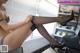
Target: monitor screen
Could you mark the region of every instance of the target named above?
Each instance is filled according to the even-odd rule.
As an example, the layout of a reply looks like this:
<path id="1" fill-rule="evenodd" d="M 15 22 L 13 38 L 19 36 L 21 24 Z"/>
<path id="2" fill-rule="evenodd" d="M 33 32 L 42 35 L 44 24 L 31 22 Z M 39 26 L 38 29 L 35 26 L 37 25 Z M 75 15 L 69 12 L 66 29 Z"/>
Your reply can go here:
<path id="1" fill-rule="evenodd" d="M 79 10 L 80 6 L 70 5 L 60 5 L 59 8 L 59 12 L 66 13 L 71 13 L 72 11 L 72 9 L 75 13 L 79 13 Z"/>

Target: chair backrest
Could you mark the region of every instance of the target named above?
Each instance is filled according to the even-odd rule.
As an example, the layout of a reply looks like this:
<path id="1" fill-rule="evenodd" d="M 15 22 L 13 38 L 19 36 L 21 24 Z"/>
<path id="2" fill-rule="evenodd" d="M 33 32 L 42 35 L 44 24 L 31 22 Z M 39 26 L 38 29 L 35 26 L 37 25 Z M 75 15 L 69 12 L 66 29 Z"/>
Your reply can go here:
<path id="1" fill-rule="evenodd" d="M 9 53 L 23 53 L 23 49 L 24 48 L 20 47 L 16 49 L 8 52 Z"/>
<path id="2" fill-rule="evenodd" d="M 7 52 L 0 52 L 1 53 L 23 53 L 23 48 L 21 47 L 18 48 Z M 3 45 L 3 41 L 4 39 L 3 37 L 0 41 L 0 45 Z"/>

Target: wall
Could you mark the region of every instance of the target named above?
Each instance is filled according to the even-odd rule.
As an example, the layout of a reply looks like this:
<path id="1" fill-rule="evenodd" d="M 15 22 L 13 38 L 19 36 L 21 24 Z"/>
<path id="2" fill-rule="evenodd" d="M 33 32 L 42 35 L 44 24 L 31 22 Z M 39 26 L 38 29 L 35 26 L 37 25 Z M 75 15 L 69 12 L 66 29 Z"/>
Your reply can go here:
<path id="1" fill-rule="evenodd" d="M 37 15 L 42 16 L 49 16 L 54 17 L 58 16 L 58 10 L 59 4 L 58 6 L 57 0 L 9 0 L 6 5 L 6 9 L 7 13 L 10 17 L 11 21 L 10 20 L 10 24 L 13 24 L 20 21 L 24 21 L 27 16 L 30 15 L 35 15 L 39 16 Z M 33 41 L 30 43 L 29 42 L 27 43 L 28 40 L 34 40 L 38 38 L 41 38 L 42 37 L 37 30 L 35 30 L 28 39 L 26 39 L 23 45 L 25 52 L 26 53 L 28 53 L 43 46 L 47 44 L 48 44 L 48 40 L 47 42 L 44 38 L 39 40 L 40 42 L 39 44 L 37 39 L 37 41 L 34 41 L 37 43 L 32 43 Z M 49 33 L 50 34 L 51 34 L 52 36 L 55 25 L 54 23 L 52 23 L 44 25 L 47 30 Z M 28 47 L 29 46 L 31 47 Z M 31 49 L 32 48 L 34 49 Z"/>

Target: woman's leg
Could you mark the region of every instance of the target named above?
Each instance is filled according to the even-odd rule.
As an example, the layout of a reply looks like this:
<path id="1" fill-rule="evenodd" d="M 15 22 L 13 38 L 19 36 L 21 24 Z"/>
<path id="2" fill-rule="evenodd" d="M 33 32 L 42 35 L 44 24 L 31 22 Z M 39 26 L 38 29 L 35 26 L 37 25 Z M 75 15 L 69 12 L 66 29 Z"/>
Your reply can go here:
<path id="1" fill-rule="evenodd" d="M 4 42 L 3 43 L 7 45 L 8 45 L 9 50 L 12 50 L 17 48 L 21 46 L 21 45 L 28 36 L 30 35 L 31 31 L 30 31 L 32 24 L 33 23 L 29 22 L 28 23 L 21 27 L 20 27 L 6 36 L 4 39 Z"/>
<path id="2" fill-rule="evenodd" d="M 43 26 L 44 25 L 38 25 L 37 28 L 39 32 L 42 36 L 48 40 L 51 45 L 58 46 L 59 44 L 55 38 L 50 36 L 50 35 Z"/>
<path id="3" fill-rule="evenodd" d="M 36 24 L 44 24 L 48 23 L 57 22 L 61 23 L 65 22 L 69 20 L 71 20 L 75 17 L 71 16 L 65 17 L 44 17 L 38 16 L 40 17 L 34 16 L 33 15 L 34 19 L 33 22 Z"/>
<path id="4" fill-rule="evenodd" d="M 54 22 L 58 22 L 62 24 L 64 22 L 72 20 L 74 17 L 74 16 L 70 17 L 65 17 L 67 18 L 63 17 L 34 17 L 33 22 L 34 23 L 37 25 L 37 28 L 40 34 L 49 41 L 51 45 L 60 46 L 62 45 L 58 45 L 60 44 L 56 41 L 56 39 L 51 37 L 44 27 L 41 25 L 44 24 Z"/>

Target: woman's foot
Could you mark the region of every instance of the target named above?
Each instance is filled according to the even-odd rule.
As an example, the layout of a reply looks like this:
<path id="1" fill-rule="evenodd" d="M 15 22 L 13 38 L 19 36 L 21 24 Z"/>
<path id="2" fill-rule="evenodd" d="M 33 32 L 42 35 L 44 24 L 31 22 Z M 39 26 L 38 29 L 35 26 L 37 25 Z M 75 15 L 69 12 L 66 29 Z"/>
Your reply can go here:
<path id="1" fill-rule="evenodd" d="M 70 17 L 67 16 L 65 21 L 61 23 L 61 25 L 66 26 L 69 21 L 70 23 L 70 21 L 75 19 L 74 15 L 74 11 L 72 10 Z"/>

